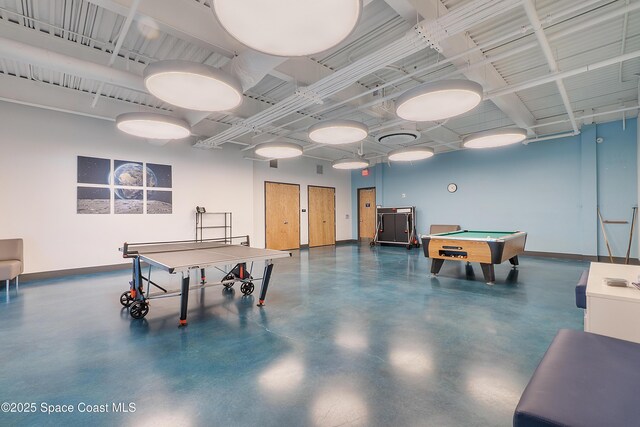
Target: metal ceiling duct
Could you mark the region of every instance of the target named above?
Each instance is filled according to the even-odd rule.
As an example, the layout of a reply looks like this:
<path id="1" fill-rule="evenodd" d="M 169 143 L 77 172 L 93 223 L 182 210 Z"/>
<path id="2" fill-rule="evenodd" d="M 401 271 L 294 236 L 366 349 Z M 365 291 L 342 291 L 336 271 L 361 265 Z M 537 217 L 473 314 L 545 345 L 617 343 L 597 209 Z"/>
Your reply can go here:
<path id="1" fill-rule="evenodd" d="M 222 67 L 223 70 L 237 77 L 241 84 L 243 91 L 250 89 L 260 82 L 264 77 L 276 67 L 284 62 L 288 58 L 274 56 L 266 54 L 249 49 L 247 49 L 232 59 Z"/>

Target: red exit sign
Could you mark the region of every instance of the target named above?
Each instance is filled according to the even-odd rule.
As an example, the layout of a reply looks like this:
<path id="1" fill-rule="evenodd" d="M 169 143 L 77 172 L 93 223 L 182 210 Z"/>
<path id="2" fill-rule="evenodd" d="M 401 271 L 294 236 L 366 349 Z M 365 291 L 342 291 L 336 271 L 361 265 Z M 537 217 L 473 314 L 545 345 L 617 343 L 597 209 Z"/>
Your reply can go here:
<path id="1" fill-rule="evenodd" d="M 361 175 L 364 176 L 369 176 L 369 169 L 364 169 L 361 171 Z"/>

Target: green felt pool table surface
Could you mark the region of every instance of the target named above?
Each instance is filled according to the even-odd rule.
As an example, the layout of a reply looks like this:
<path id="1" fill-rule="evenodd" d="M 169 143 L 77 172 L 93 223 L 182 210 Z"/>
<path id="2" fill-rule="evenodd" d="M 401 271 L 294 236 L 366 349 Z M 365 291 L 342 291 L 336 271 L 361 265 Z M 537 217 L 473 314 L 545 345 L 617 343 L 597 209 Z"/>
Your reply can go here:
<path id="1" fill-rule="evenodd" d="M 458 231 L 438 234 L 437 237 L 451 237 L 467 239 L 499 239 L 511 236 L 518 232 L 509 232 L 487 231 L 482 231 L 462 230 Z"/>

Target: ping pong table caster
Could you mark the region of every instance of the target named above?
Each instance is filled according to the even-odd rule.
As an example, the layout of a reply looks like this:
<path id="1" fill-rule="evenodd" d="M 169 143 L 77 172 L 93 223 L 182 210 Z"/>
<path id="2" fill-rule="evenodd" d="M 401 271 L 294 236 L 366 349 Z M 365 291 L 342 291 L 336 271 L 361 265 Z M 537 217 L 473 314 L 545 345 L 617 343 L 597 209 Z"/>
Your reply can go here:
<path id="1" fill-rule="evenodd" d="M 246 282 L 241 285 L 241 292 L 246 296 L 252 294 L 254 290 L 254 286 L 253 282 Z"/>
<path id="2" fill-rule="evenodd" d="M 121 305 L 125 307 L 129 307 L 133 301 L 134 300 L 131 295 L 131 291 L 127 291 L 123 293 L 122 293 L 120 297 L 120 301 Z"/>
<path id="3" fill-rule="evenodd" d="M 149 310 L 149 306 L 148 303 L 141 301 L 136 301 L 131 304 L 131 305 L 129 309 L 131 317 L 135 319 L 140 319 L 144 318 L 147 314 Z"/>
<path id="4" fill-rule="evenodd" d="M 236 278 L 233 273 L 230 273 L 225 276 L 224 276 L 222 280 L 223 282 L 228 281 L 235 280 Z M 227 289 L 231 289 L 233 286 L 235 282 L 230 282 L 228 283 L 223 283 L 223 286 Z"/>

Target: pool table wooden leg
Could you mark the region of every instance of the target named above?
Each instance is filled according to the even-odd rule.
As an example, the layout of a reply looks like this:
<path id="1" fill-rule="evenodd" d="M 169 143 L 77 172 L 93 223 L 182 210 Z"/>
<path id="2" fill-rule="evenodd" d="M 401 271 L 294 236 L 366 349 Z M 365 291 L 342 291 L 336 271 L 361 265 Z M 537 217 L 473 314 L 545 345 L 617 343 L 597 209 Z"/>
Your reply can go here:
<path id="1" fill-rule="evenodd" d="M 514 266 L 514 268 L 519 265 L 518 258 L 517 254 L 516 256 L 513 257 L 509 259 L 510 263 Z"/>
<path id="2" fill-rule="evenodd" d="M 495 278 L 494 265 L 489 263 L 488 264 L 484 263 L 481 263 L 481 265 L 484 277 L 487 284 L 492 284 L 495 282 Z"/>
<path id="3" fill-rule="evenodd" d="M 467 262 L 465 266 L 465 273 L 468 278 L 475 278 L 475 273 L 472 265 L 470 264 L 472 263 Z"/>
<path id="4" fill-rule="evenodd" d="M 430 270 L 433 275 L 437 275 L 439 272 L 444 262 L 444 260 L 442 259 L 432 259 L 431 266 L 431 270 Z"/>

